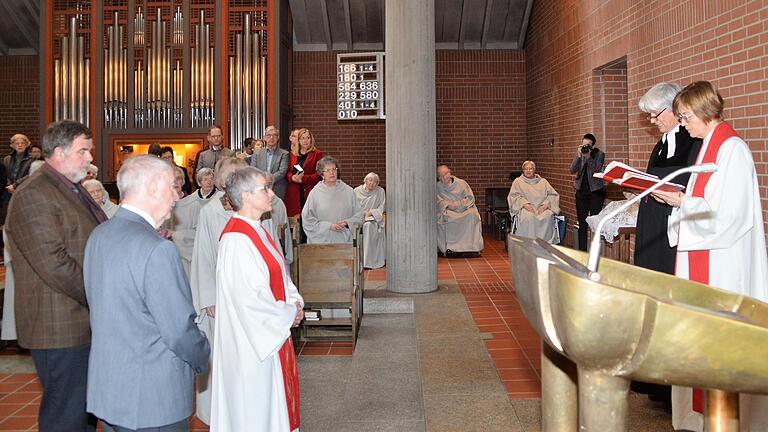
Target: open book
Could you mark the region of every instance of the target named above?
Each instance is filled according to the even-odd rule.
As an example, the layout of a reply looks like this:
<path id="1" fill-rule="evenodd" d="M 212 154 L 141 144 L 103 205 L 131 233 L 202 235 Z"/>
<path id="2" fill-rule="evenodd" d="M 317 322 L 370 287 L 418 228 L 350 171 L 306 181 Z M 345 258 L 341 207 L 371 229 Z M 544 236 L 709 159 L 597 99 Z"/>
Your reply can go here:
<path id="1" fill-rule="evenodd" d="M 607 182 L 611 182 L 619 185 L 625 187 L 642 190 L 646 190 L 660 181 L 659 177 L 644 172 L 617 161 L 612 161 L 606 167 L 603 173 L 595 173 L 594 177 L 602 179 Z M 684 190 L 685 186 L 674 183 L 669 183 L 662 186 L 657 189 L 662 191 L 675 192 Z"/>

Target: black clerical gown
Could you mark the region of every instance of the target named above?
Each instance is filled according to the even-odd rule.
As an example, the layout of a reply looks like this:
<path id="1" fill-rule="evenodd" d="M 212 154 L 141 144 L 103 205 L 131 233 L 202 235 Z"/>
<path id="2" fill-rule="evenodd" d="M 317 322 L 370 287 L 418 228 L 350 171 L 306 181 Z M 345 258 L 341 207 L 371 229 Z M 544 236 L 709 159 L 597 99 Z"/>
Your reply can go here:
<path id="1" fill-rule="evenodd" d="M 667 221 L 673 207 L 658 202 L 651 197 L 646 197 L 641 201 L 637 219 L 636 238 L 634 260 L 635 265 L 670 274 L 674 274 L 676 247 L 670 247 L 667 235 Z M 701 139 L 691 137 L 685 128 L 680 124 L 675 135 L 675 146 L 673 155 L 668 157 L 668 144 L 663 137 L 655 146 L 648 162 L 647 172 L 662 178 L 676 170 L 694 164 L 702 143 Z M 683 174 L 672 180 L 675 183 L 686 185 L 690 174 Z"/>

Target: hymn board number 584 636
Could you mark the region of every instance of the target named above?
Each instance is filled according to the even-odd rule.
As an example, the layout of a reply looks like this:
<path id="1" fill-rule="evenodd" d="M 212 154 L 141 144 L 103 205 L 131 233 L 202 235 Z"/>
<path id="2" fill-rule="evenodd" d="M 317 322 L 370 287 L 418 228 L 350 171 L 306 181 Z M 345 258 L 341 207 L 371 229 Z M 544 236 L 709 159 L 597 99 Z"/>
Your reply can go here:
<path id="1" fill-rule="evenodd" d="M 384 102 L 384 53 L 351 53 L 337 55 L 337 120 L 385 119 Z"/>

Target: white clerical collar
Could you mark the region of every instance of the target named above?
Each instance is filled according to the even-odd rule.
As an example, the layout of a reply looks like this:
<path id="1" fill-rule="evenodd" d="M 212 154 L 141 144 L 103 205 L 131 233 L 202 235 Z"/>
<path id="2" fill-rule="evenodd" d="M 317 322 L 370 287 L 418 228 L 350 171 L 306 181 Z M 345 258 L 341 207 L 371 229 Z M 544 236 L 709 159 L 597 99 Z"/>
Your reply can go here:
<path id="1" fill-rule="evenodd" d="M 123 203 L 119 206 L 126 210 L 130 211 L 140 216 L 150 224 L 154 228 L 158 228 L 153 218 L 145 211 L 135 206 L 129 204 Z"/>

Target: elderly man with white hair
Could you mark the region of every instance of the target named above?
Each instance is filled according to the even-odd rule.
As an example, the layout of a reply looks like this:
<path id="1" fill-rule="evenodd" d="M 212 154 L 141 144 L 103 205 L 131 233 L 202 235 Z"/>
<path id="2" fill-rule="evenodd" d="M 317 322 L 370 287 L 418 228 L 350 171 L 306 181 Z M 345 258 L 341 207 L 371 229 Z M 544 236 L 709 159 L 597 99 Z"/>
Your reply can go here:
<path id="1" fill-rule="evenodd" d="M 475 204 L 475 197 L 470 187 L 466 181 L 452 175 L 450 168 L 445 164 L 437 166 L 437 242 L 439 251 L 447 256 L 453 253 L 480 253 L 484 247 L 480 215 Z"/>
<path id="2" fill-rule="evenodd" d="M 208 337 L 213 342 L 216 304 L 216 267 L 219 240 L 223 229 L 234 212 L 225 194 L 226 180 L 235 171 L 246 166 L 243 159 L 228 157 L 219 160 L 215 168 L 215 183 L 217 190 L 206 205 L 200 210 L 193 249 L 190 270 L 190 279 L 194 306 L 198 317 L 197 321 L 200 328 Z M 197 386 L 196 413 L 198 418 L 206 424 L 210 424 L 211 400 L 211 374 L 207 373 L 198 377 Z"/>
<path id="3" fill-rule="evenodd" d="M 119 432 L 137 430 L 175 431 L 186 430 L 192 407 L 194 374 L 207 370 L 210 347 L 205 335 L 197 328 L 189 286 L 176 248 L 158 234 L 157 228 L 171 216 L 173 204 L 179 198 L 175 186 L 174 167 L 159 158 L 143 155 L 126 160 L 118 173 L 117 181 L 122 199 L 121 208 L 112 219 L 94 229 L 87 243 L 83 268 L 86 294 L 89 308 L 92 337 L 87 384 L 87 409 L 103 421 L 105 431 Z"/>
<path id="4" fill-rule="evenodd" d="M 384 189 L 379 186 L 379 176 L 375 173 L 371 172 L 366 175 L 364 179 L 364 183 L 354 189 L 355 194 L 364 211 L 364 223 L 363 227 L 364 245 L 364 268 L 379 268 L 384 266 L 386 258 L 386 244 L 385 223 L 384 216 L 386 199 Z"/>

